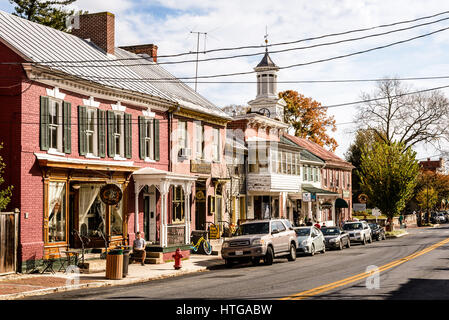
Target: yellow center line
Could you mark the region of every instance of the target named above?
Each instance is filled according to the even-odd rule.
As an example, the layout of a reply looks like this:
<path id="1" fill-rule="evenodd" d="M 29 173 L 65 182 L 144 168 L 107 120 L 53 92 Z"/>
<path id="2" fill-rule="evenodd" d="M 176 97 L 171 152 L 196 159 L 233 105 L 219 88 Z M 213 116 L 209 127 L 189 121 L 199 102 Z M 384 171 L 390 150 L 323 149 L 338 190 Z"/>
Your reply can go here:
<path id="1" fill-rule="evenodd" d="M 400 259 L 395 260 L 378 268 L 378 270 L 369 272 L 363 272 L 347 278 L 334 282 L 327 284 L 308 290 L 282 298 L 280 300 L 298 300 L 307 298 L 330 290 L 352 283 L 363 279 L 373 275 L 374 273 L 378 274 L 383 271 L 385 271 L 401 264 L 416 258 L 437 248 L 449 242 L 449 238 L 448 238 L 429 247 L 410 255 Z"/>

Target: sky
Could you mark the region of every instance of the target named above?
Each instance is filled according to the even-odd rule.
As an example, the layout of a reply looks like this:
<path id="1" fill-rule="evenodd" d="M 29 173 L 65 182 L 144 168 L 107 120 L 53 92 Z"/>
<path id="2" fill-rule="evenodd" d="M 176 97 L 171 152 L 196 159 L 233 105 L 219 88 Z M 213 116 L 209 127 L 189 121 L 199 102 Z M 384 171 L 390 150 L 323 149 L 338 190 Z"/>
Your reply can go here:
<path id="1" fill-rule="evenodd" d="M 77 0 L 72 7 L 93 12 L 109 11 L 115 14 L 116 46 L 154 43 L 158 46 L 158 55 L 166 55 L 196 51 L 197 35 L 190 32 L 205 32 L 208 36 L 200 36 L 200 50 L 244 46 L 259 46 L 264 44 L 264 36 L 267 31 L 269 44 L 293 41 L 323 35 L 419 18 L 449 10 L 449 4 L 445 6 L 442 0 L 398 0 L 394 1 L 374 0 L 286 0 L 278 1 L 266 0 L 248 1 L 232 0 Z M 351 57 L 299 67 L 279 70 L 278 81 L 356 79 L 376 79 L 386 77 L 424 77 L 449 75 L 449 29 L 430 36 L 391 47 Z M 397 33 L 329 46 L 270 54 L 273 61 L 280 67 L 328 58 L 368 49 L 417 36 L 449 26 L 449 19 L 437 23 Z M 371 93 L 375 91 L 376 83 L 372 82 L 355 83 L 278 83 L 278 91 L 295 90 L 320 102 L 325 106 L 360 100 L 362 92 Z M 198 54 L 201 59 L 251 53 L 261 53 L 255 56 L 202 62 L 198 64 L 198 76 L 252 71 L 263 56 L 263 48 L 202 54 Z M 256 96 L 256 83 L 198 83 L 198 92 L 216 105 L 222 107 L 232 104 L 245 105 Z M 352 123 L 359 106 L 355 105 L 328 109 L 328 115 L 334 116 L 337 124 L 337 132 L 329 132 L 338 142 L 337 155 L 343 157 L 354 138 L 356 123 Z M 399 26 L 283 46 L 273 47 L 269 50 L 286 49 L 378 33 L 412 25 L 407 24 Z M 195 77 L 195 63 L 166 64 L 164 67 L 177 77 Z M 406 84 L 417 90 L 447 85 L 449 79 L 437 80 L 407 80 Z M 416 149 L 418 158 L 438 158 L 441 154 L 431 146 L 420 145 Z M 198 81 L 224 81 L 255 82 L 255 74 L 200 80 Z M 13 13 L 13 6 L 6 0 L 1 0 L 0 10 Z M 177 58 L 159 58 L 158 62 L 192 59 L 196 56 L 185 56 Z M 428 22 L 448 17 L 448 14 L 416 23 Z M 449 98 L 449 90 L 442 90 Z"/>

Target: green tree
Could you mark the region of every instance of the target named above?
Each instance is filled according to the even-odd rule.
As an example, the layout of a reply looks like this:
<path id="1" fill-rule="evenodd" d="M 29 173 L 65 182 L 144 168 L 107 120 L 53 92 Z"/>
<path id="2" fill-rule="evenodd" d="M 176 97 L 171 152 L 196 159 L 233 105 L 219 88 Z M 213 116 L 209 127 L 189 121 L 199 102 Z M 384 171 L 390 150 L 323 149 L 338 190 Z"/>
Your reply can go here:
<path id="1" fill-rule="evenodd" d="M 75 10 L 67 10 L 62 8 L 75 2 L 76 0 L 45 1 L 33 0 L 9 0 L 11 4 L 15 5 L 15 11 L 13 14 L 22 18 L 41 24 L 63 31 L 67 31 L 66 24 L 66 18 L 75 14 Z"/>
<path id="2" fill-rule="evenodd" d="M 353 203 L 359 202 L 358 197 L 362 192 L 360 188 L 360 179 L 357 173 L 361 166 L 361 159 L 364 146 L 371 148 L 375 142 L 380 142 L 382 141 L 378 136 L 374 130 L 370 129 L 358 129 L 356 133 L 355 139 L 348 149 L 345 155 L 345 159 L 352 164 L 355 168 L 352 172 L 352 183 Z M 370 203 L 368 200 L 368 206 Z"/>
<path id="3" fill-rule="evenodd" d="M 389 222 L 404 209 L 407 202 L 413 196 L 419 172 L 419 165 L 416 159 L 416 152 L 409 148 L 405 149 L 403 144 L 395 142 L 390 143 L 376 142 L 371 148 L 367 147 L 363 149 L 359 174 L 362 190 L 368 197 L 373 205 L 380 209 L 383 215 L 387 216 Z"/>
<path id="4" fill-rule="evenodd" d="M 0 190 L 0 211 L 5 209 L 9 203 L 11 199 L 13 186 L 10 186 L 3 190 Z M 4 164 L 3 159 L 0 155 L 0 185 L 4 183 L 3 172 L 4 174 L 5 162 Z M 0 144 L 0 150 L 3 148 L 3 144 Z"/>
<path id="5" fill-rule="evenodd" d="M 418 204 L 422 210 L 433 209 L 438 202 L 438 192 L 432 187 L 428 188 L 423 188 L 417 193 L 416 198 Z"/>

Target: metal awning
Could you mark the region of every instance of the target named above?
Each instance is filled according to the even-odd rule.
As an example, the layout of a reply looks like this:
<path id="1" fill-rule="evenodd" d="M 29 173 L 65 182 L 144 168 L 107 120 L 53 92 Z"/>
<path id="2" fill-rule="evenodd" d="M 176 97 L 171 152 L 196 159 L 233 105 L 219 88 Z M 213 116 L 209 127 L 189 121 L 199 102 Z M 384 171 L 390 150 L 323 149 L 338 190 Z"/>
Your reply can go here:
<path id="1" fill-rule="evenodd" d="M 302 187 L 303 192 L 307 192 L 312 193 L 318 195 L 334 196 L 338 196 L 341 194 L 327 190 L 319 188 L 313 186 L 308 184 L 303 184 Z"/>
<path id="2" fill-rule="evenodd" d="M 338 208 L 349 208 L 349 206 L 347 202 L 343 199 L 341 198 L 337 198 L 335 203 L 335 207 Z"/>

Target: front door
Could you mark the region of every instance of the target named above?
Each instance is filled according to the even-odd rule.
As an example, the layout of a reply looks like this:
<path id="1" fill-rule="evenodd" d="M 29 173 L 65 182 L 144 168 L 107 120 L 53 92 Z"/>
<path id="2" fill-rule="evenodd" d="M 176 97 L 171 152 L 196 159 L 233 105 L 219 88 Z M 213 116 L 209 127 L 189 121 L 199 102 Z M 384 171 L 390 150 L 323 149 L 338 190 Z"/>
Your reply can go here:
<path id="1" fill-rule="evenodd" d="M 206 190 L 204 189 L 196 189 L 195 200 L 195 229 L 198 230 L 206 230 L 206 198 L 205 193 L 206 195 Z"/>
<path id="2" fill-rule="evenodd" d="M 148 193 L 144 193 L 144 228 L 143 226 L 144 238 L 145 240 L 151 243 L 156 243 L 156 191 L 154 186 L 151 186 Z"/>

